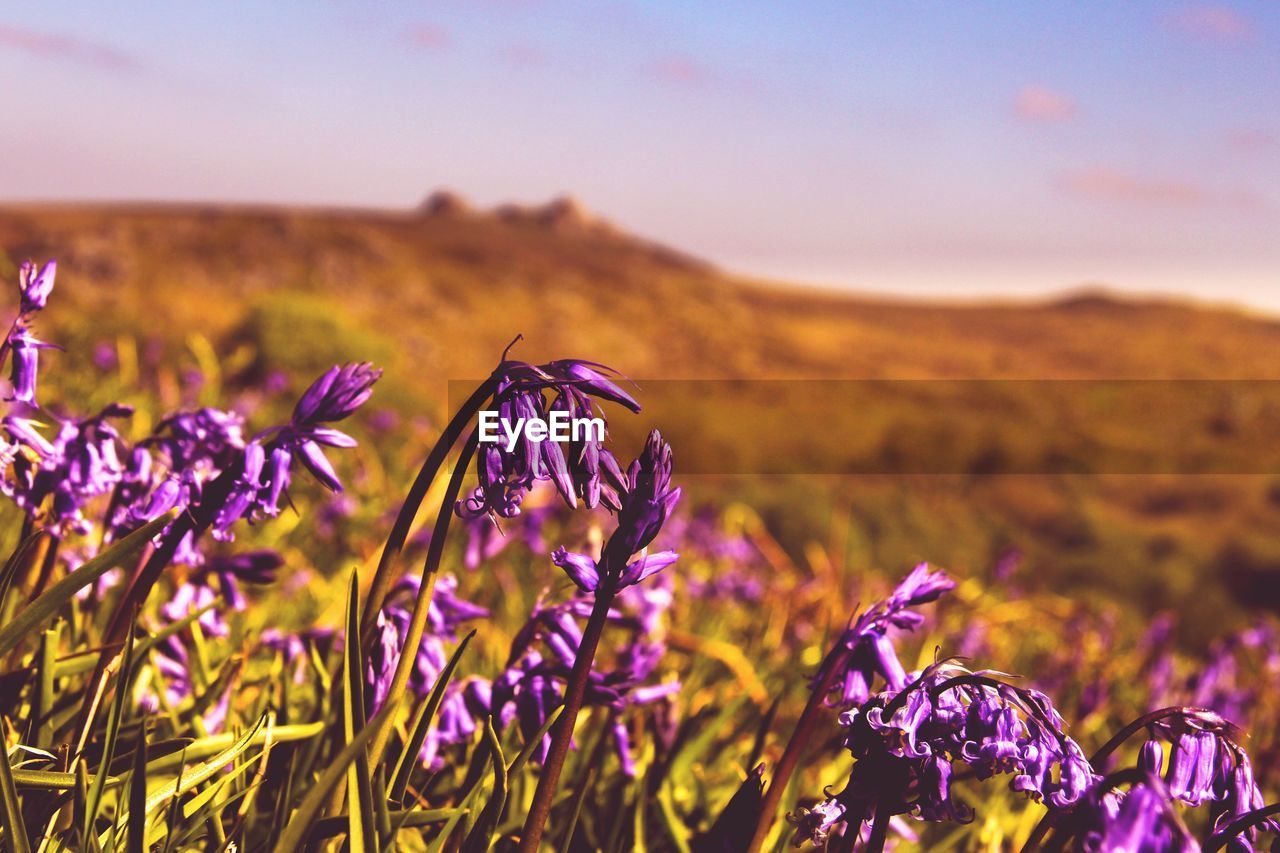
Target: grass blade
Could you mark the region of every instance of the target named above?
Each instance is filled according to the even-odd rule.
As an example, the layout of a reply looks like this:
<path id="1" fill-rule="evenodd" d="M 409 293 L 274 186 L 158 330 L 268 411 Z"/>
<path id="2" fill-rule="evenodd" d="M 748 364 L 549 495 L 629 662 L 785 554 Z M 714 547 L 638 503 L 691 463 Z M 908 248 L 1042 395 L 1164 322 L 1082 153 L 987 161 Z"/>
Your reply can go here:
<path id="1" fill-rule="evenodd" d="M 400 701 L 392 697 L 370 723 L 354 737 L 332 761 L 306 795 L 281 835 L 274 849 L 278 853 L 291 853 L 304 847 L 310 832 L 330 792 L 345 775 L 351 763 L 364 753 L 365 747 L 375 732 L 395 711 Z"/>
<path id="2" fill-rule="evenodd" d="M 133 820 L 128 827 L 126 846 L 127 853 L 146 853 L 146 834 L 147 822 L 145 816 L 146 790 L 147 739 L 145 728 L 139 734 L 135 748 L 133 766 L 129 786 L 129 810 L 132 815 L 143 815 L 142 819 Z"/>
<path id="3" fill-rule="evenodd" d="M 362 656 L 359 639 L 359 593 L 357 572 L 353 570 L 350 578 L 347 601 L 347 616 L 343 674 L 343 711 L 344 741 L 349 744 L 365 727 L 364 712 Z M 367 754 L 361 752 L 347 768 L 347 790 L 349 825 L 348 842 L 352 853 L 365 853 L 377 850 L 377 838 L 372 799 L 370 766 Z"/>
<path id="4" fill-rule="evenodd" d="M 32 734 L 31 741 L 37 748 L 43 748 L 52 744 L 53 734 L 53 710 L 56 698 L 55 685 L 57 651 L 60 643 L 63 624 L 60 620 L 53 628 L 44 631 L 41 635 L 39 651 L 37 705 L 32 712 Z"/>
<path id="5" fill-rule="evenodd" d="M 401 753 L 392 776 L 393 780 L 388 796 L 393 801 L 402 802 L 419 752 L 444 696 L 445 691 L 457 668 L 463 653 L 476 632 L 472 629 L 461 641 L 445 667 L 437 678 L 432 690 L 411 731 L 410 736 Z"/>
<path id="6" fill-rule="evenodd" d="M 225 733 L 192 741 L 183 752 L 176 751 L 151 761 L 147 771 L 153 776 L 163 772 L 175 770 L 185 761 L 198 760 L 217 754 L 226 749 L 238 740 L 231 734 Z M 249 746 L 263 745 L 269 736 L 273 743 L 307 740 L 320 734 L 324 728 L 323 722 L 273 727 L 267 731 L 255 730 Z"/>
<path id="7" fill-rule="evenodd" d="M 30 853 L 30 847 L 15 784 L 6 749 L 0 742 L 0 795 L 3 799 L 3 810 L 4 826 L 9 850 L 13 853 Z"/>
<path id="8" fill-rule="evenodd" d="M 564 706 L 557 706 L 548 713 L 547 718 L 535 734 L 531 737 L 517 757 L 506 770 L 509 777 L 514 776 L 520 773 L 558 718 Z"/>
<path id="9" fill-rule="evenodd" d="M 87 839 L 94 835 L 93 824 L 96 819 L 111 762 L 117 742 L 132 675 L 132 664 L 135 633 L 131 626 L 121 653 L 116 692 L 108 716 L 101 761 L 90 787 L 84 823 L 82 830 L 83 837 Z"/>
<path id="10" fill-rule="evenodd" d="M 41 624 L 54 615 L 81 589 L 98 579 L 109 570 L 125 563 L 135 555 L 177 515 L 176 509 L 154 519 L 115 543 L 105 551 L 62 579 L 28 605 L 19 610 L 9 622 L 0 628 L 0 656 L 7 654 L 26 638 L 33 635 Z"/>
<path id="11" fill-rule="evenodd" d="M 492 717 L 487 717 L 485 721 L 485 741 L 492 757 L 494 773 L 492 794 L 463 845 L 464 850 L 487 850 L 491 845 L 493 835 L 506 804 L 508 775 L 506 761 L 493 725 Z"/>

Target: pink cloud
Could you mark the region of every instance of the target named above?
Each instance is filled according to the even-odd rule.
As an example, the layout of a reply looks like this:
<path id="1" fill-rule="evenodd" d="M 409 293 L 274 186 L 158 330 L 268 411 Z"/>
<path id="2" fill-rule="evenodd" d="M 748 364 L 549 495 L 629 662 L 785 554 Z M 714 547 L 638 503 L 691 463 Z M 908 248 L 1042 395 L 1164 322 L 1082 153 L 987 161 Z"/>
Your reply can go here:
<path id="1" fill-rule="evenodd" d="M 1202 41 L 1221 44 L 1240 44 L 1253 41 L 1258 33 L 1253 21 L 1239 12 L 1225 6 L 1207 5 L 1196 5 L 1187 7 L 1169 16 L 1165 22 L 1171 30 Z"/>
<path id="2" fill-rule="evenodd" d="M 446 48 L 452 43 L 450 33 L 444 28 L 429 24 L 415 24 L 409 27 L 407 34 L 410 43 L 416 47 L 426 50 L 434 51 Z"/>
<path id="3" fill-rule="evenodd" d="M 73 36 L 39 32 L 0 24 L 0 48 L 9 48 L 42 58 L 67 61 L 116 71 L 137 69 L 139 64 L 136 58 L 120 50 L 104 44 L 82 40 Z"/>
<path id="4" fill-rule="evenodd" d="M 1280 134 L 1268 129 L 1258 128 L 1238 128 L 1228 133 L 1227 142 L 1232 149 L 1241 153 L 1250 154 L 1275 152 L 1280 151 Z"/>
<path id="5" fill-rule="evenodd" d="M 1188 181 L 1172 179 L 1155 179 L 1129 174 L 1109 168 L 1097 168 L 1063 176 L 1058 182 L 1061 190 L 1071 195 L 1090 200 L 1128 205 L 1176 209 L 1224 209 L 1256 213 L 1267 210 L 1267 202 L 1255 193 L 1245 190 L 1221 190 Z"/>
<path id="6" fill-rule="evenodd" d="M 672 56 L 661 59 L 651 66 L 651 73 L 658 80 L 666 83 L 689 86 L 701 84 L 709 78 L 707 70 L 691 58 L 683 56 Z"/>
<path id="7" fill-rule="evenodd" d="M 1067 95 L 1040 85 L 1029 85 L 1022 88 L 1015 97 L 1014 108 L 1016 116 L 1026 121 L 1036 123 L 1060 123 L 1074 118 L 1077 112 L 1077 107 L 1074 99 Z"/>
<path id="8" fill-rule="evenodd" d="M 545 65 L 547 61 L 546 53 L 539 46 L 526 42 L 511 42 L 499 47 L 498 56 L 509 65 L 527 68 Z"/>

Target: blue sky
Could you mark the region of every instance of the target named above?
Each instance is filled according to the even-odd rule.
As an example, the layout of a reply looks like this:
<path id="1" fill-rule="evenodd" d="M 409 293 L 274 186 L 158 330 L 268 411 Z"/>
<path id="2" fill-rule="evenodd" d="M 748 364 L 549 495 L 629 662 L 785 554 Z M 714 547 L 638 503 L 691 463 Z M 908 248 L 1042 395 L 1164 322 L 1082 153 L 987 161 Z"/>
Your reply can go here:
<path id="1" fill-rule="evenodd" d="M 992 294 L 1034 295 L 1090 282 L 1280 307 L 1280 3 L 1269 0 L 1229 5 L 1088 2 L 982 3 L 741 2 L 733 4 L 469 0 L 98 4 L 45 1 L 0 11 L 0 199 L 140 199 L 227 200 L 408 207 L 439 186 L 454 188 L 480 205 L 539 201 L 567 191 L 619 224 L 749 274 L 869 290 L 961 298 Z"/>

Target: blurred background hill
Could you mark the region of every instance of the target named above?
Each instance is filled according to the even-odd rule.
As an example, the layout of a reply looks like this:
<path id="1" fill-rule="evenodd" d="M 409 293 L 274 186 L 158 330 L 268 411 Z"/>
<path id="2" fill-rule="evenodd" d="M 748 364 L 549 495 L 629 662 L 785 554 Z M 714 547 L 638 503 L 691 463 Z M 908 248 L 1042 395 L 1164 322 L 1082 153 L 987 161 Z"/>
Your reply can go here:
<path id="1" fill-rule="evenodd" d="M 446 404 L 448 381 L 481 378 L 516 334 L 524 335 L 514 355 L 531 360 L 569 356 L 599 359 L 639 382 L 650 420 L 673 432 L 686 467 L 709 473 L 692 478 L 696 498 L 742 499 L 758 507 L 802 564 L 807 543 L 821 538 L 851 566 L 896 567 L 925 558 L 967 574 L 982 574 L 1016 550 L 1038 584 L 1135 603 L 1140 609 L 1183 608 L 1189 632 L 1211 634 L 1255 608 L 1280 605 L 1280 458 L 1274 445 L 1280 407 L 1259 385 L 1211 385 L 1214 396 L 1119 399 L 1081 409 L 1065 383 L 1017 382 L 983 406 L 951 400 L 938 384 L 875 383 L 862 408 L 841 410 L 843 420 L 819 425 L 805 392 L 840 386 L 727 382 L 669 385 L 667 380 L 1098 380 L 1262 380 L 1280 378 L 1280 322 L 1265 316 L 1174 301 L 1125 299 L 1094 289 L 1039 302 L 946 304 L 836 294 L 737 278 L 679 250 L 630 236 L 571 199 L 477 211 L 457 196 L 438 192 L 413 211 L 167 205 L 25 205 L 0 208 L 0 275 L 11 281 L 21 259 L 58 258 L 57 307 L 42 323 L 46 336 L 67 346 L 58 370 L 91 387 L 100 371 L 147 370 L 149 349 L 178 353 L 202 379 L 158 376 L 155 386 L 170 406 L 209 398 L 209 371 L 229 389 L 277 373 L 303 378 L 336 361 L 369 359 L 388 368 L 376 400 L 388 413 L 419 428 L 398 435 L 424 443 Z M 1229 462 L 1195 476 L 1114 470 L 1094 461 L 1137 449 L 1171 460 L 1222 452 Z M 949 459 L 941 469 L 908 475 L 913 460 L 941 452 Z M 1044 472 L 1040 461 L 1060 458 L 1073 462 Z M 801 438 L 779 443 L 788 423 Z"/>

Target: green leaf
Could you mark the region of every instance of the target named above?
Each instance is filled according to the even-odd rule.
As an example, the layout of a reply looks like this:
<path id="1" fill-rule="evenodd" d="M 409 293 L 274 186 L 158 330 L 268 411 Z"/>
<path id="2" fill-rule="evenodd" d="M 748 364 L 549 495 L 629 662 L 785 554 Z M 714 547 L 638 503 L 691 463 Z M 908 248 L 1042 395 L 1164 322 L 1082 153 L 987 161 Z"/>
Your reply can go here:
<path id="1" fill-rule="evenodd" d="M 485 721 L 485 740 L 491 756 L 494 770 L 493 788 L 489 799 L 463 845 L 464 850 L 487 850 L 491 845 L 493 835 L 506 804 L 508 779 L 506 762 L 490 716 Z"/>
<path id="2" fill-rule="evenodd" d="M 476 632 L 472 629 L 461 641 L 448 662 L 437 678 L 430 694 L 420 710 L 409 737 L 401 753 L 392 776 L 393 781 L 388 796 L 393 801 L 402 802 L 419 752 L 444 696 L 445 691 L 457 668 L 463 653 Z"/>
<path id="3" fill-rule="evenodd" d="M 139 735 L 134 752 L 133 766 L 129 784 L 129 812 L 136 815 L 145 815 L 146 787 L 147 738 L 145 726 Z M 145 853 L 147 820 L 143 818 L 132 821 L 128 828 L 126 843 L 126 853 Z"/>
<path id="4" fill-rule="evenodd" d="M 427 853 L 440 853 L 443 849 L 460 821 L 466 816 L 470 814 L 472 801 L 477 797 L 481 789 L 480 784 L 474 784 L 462 798 L 454 815 L 450 817 L 438 835 L 427 848 Z"/>
<path id="5" fill-rule="evenodd" d="M 359 639 L 359 593 L 357 572 L 353 569 L 349 582 L 347 604 L 346 639 L 344 649 L 343 688 L 343 711 L 344 741 L 349 744 L 364 727 L 363 672 Z M 371 776 L 368 755 L 362 751 L 347 768 L 347 793 L 349 822 L 348 843 L 352 853 L 364 853 L 377 850 L 377 837 L 371 792 Z"/>
<path id="6" fill-rule="evenodd" d="M 4 826 L 9 850 L 13 853 L 30 853 L 30 847 L 15 784 L 6 749 L 0 744 L 0 795 L 3 799 L 3 810 Z"/>
<path id="7" fill-rule="evenodd" d="M 746 700 L 746 696 L 740 696 L 724 706 L 714 719 L 704 726 L 697 736 L 691 738 L 672 760 L 666 777 L 670 783 L 680 783 L 683 777 L 711 746 L 719 735 L 723 726 L 732 720 L 738 709 Z"/>
<path id="8" fill-rule="evenodd" d="M 561 853 L 568 853 L 579 821 L 584 802 L 594 780 L 597 768 L 592 765 L 588 770 L 577 790 L 575 791 L 570 819 L 563 837 L 560 849 Z"/>
<path id="9" fill-rule="evenodd" d="M 174 752 L 151 761 L 148 765 L 148 773 L 152 776 L 177 769 L 184 761 L 201 759 L 217 754 L 226 749 L 237 740 L 233 734 L 225 733 L 196 740 L 190 743 L 184 752 Z M 265 743 L 269 737 L 273 743 L 307 740 L 316 736 L 324 731 L 324 722 L 315 722 L 274 727 L 264 730 L 255 730 L 249 746 L 259 746 Z"/>
<path id="10" fill-rule="evenodd" d="M 451 808 L 394 810 L 387 813 L 395 830 L 421 827 L 455 818 L 466 813 L 466 809 L 451 807 Z M 349 818 L 346 814 L 325 818 L 316 822 L 314 829 L 307 839 L 312 842 L 339 835 L 347 831 Z"/>
<path id="11" fill-rule="evenodd" d="M 189 770 L 184 769 L 173 783 L 166 782 L 160 789 L 145 798 L 140 815 L 133 811 L 117 821 L 117 829 L 122 824 L 127 827 L 135 821 L 146 823 L 149 817 L 171 800 L 175 800 L 212 777 L 251 746 L 256 735 L 267 722 L 267 718 L 263 717 L 232 746 L 207 761 Z M 101 840 L 105 847 L 105 835 Z"/>
<path id="12" fill-rule="evenodd" d="M 42 529 L 28 534 L 19 544 L 9 557 L 0 573 L 0 621 L 6 616 L 5 606 L 8 601 L 8 593 L 14 582 L 19 569 L 25 564 L 28 555 L 39 539 L 46 534 Z"/>
<path id="13" fill-rule="evenodd" d="M 315 822 L 331 790 L 345 775 L 349 766 L 362 755 L 368 742 L 379 728 L 395 711 L 399 703 L 399 698 L 389 698 L 385 706 L 364 729 L 357 734 L 332 761 L 308 792 L 281 834 L 274 849 L 278 853 L 291 853 L 304 847 L 312 826 Z"/>
<path id="14" fill-rule="evenodd" d="M 82 827 L 82 837 L 88 839 L 94 835 L 93 828 L 101 802 L 102 795 L 119 735 L 132 673 L 132 664 L 135 635 L 134 625 L 131 625 L 121 655 L 116 691 L 108 716 L 101 761 L 90 787 L 84 823 Z"/>
<path id="15" fill-rule="evenodd" d="M 71 790 L 77 786 L 77 777 L 75 773 L 13 769 L 12 775 L 17 787 L 21 789 L 33 789 L 51 791 Z M 120 777 L 110 776 L 105 779 L 105 787 L 109 788 L 118 786 L 124 780 Z"/>
<path id="16" fill-rule="evenodd" d="M 535 734 L 530 738 L 516 758 L 507 769 L 508 777 L 514 776 L 520 773 L 558 718 L 563 709 L 563 704 L 553 709 L 548 713 L 547 718 Z"/>
<path id="17" fill-rule="evenodd" d="M 55 686 L 57 652 L 60 642 L 63 624 L 60 620 L 53 628 L 44 631 L 41 635 L 39 654 L 38 706 L 32 711 L 33 739 L 34 746 L 43 747 L 51 745 L 53 737 L 53 711 L 56 697 Z"/>
<path id="18" fill-rule="evenodd" d="M 103 553 L 92 559 L 54 585 L 28 605 L 19 610 L 9 622 L 0 628 L 0 656 L 8 654 L 26 638 L 33 635 L 42 623 L 51 618 L 81 589 L 95 581 L 109 570 L 125 563 L 144 548 L 147 543 L 176 517 L 177 511 L 173 510 L 144 525 L 115 543 Z"/>
<path id="19" fill-rule="evenodd" d="M 233 784 L 235 780 L 253 765 L 252 761 L 246 761 L 241 763 L 230 772 L 191 798 L 182 808 L 183 817 L 189 820 L 216 797 L 223 790 Z"/>

